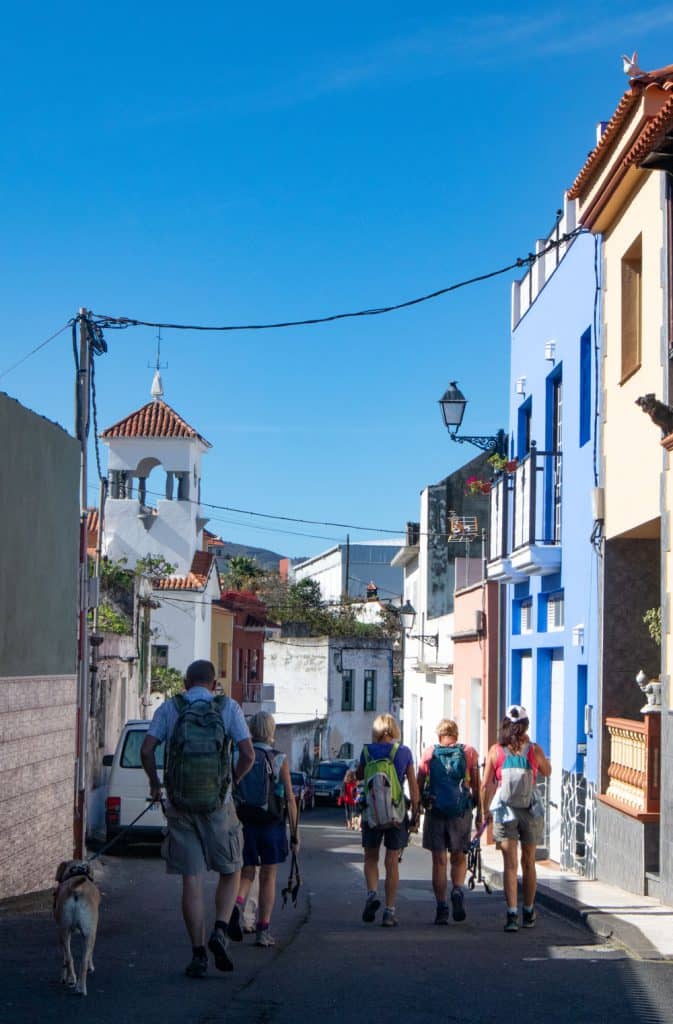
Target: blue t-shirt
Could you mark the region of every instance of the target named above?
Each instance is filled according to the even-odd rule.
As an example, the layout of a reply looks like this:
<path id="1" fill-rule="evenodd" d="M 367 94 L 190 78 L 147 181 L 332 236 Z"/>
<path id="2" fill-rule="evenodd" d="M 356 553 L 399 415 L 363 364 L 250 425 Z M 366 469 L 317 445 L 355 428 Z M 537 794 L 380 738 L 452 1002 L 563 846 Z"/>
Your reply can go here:
<path id="1" fill-rule="evenodd" d="M 408 766 L 413 764 L 413 756 L 411 750 L 406 746 L 400 743 L 394 759 L 394 764 L 401 784 L 403 784 Z M 373 759 L 383 758 L 390 754 L 394 743 L 387 742 L 375 742 L 365 745 L 368 747 L 370 756 Z M 365 762 L 364 749 L 360 757 L 360 765 L 364 768 Z"/>

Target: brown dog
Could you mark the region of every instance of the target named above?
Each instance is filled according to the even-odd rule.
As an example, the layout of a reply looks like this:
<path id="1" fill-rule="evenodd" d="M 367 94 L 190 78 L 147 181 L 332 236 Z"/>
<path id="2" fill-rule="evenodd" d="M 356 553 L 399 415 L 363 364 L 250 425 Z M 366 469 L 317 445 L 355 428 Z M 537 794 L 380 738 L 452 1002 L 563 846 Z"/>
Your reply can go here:
<path id="1" fill-rule="evenodd" d="M 57 870 L 56 879 L 59 884 L 54 894 L 54 914 L 57 924 L 60 944 L 63 952 L 63 964 L 62 983 L 66 984 L 80 994 L 87 996 L 87 971 L 94 972 L 93 953 L 98 923 L 99 905 L 102 894 L 94 883 L 90 865 L 85 861 L 62 861 Z M 85 946 L 77 980 L 71 949 L 71 936 L 78 930 L 83 937 Z"/>

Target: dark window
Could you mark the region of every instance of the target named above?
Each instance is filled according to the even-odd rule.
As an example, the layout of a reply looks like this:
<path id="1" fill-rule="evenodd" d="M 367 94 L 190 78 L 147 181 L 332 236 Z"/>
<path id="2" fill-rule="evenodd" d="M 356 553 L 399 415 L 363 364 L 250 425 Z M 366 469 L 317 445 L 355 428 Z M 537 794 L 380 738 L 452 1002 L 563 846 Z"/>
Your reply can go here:
<path id="1" fill-rule="evenodd" d="M 364 702 L 363 707 L 364 711 L 374 711 L 376 708 L 376 670 L 365 670 L 364 675 Z"/>
<path id="2" fill-rule="evenodd" d="M 580 404 L 579 442 L 581 447 L 591 439 L 591 330 L 587 328 L 580 340 L 580 364 L 579 368 L 580 380 L 580 392 L 579 396 Z"/>
<path id="3" fill-rule="evenodd" d="M 140 749 L 144 740 L 147 735 L 147 729 L 131 729 L 127 734 L 124 743 L 120 758 L 120 768 L 141 769 Z M 155 759 L 157 768 L 163 769 L 164 765 L 164 757 L 165 743 L 162 741 L 155 749 Z"/>
<path id="4" fill-rule="evenodd" d="M 342 671 L 342 694 L 341 707 L 342 711 L 354 711 L 354 693 L 353 672 L 352 668 Z"/>
<path id="5" fill-rule="evenodd" d="M 168 645 L 152 645 L 151 652 L 151 662 L 152 668 L 168 668 Z"/>

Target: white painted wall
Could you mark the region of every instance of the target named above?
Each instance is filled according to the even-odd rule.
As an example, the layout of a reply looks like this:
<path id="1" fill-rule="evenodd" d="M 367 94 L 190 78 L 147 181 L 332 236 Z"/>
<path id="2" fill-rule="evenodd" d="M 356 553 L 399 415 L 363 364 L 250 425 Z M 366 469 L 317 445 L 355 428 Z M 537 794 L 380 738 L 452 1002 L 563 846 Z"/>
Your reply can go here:
<path id="1" fill-rule="evenodd" d="M 160 607 L 153 610 L 151 616 L 152 644 L 167 644 L 169 648 L 168 657 L 169 666 L 184 672 L 190 663 L 197 658 L 210 659 L 212 618 L 212 601 L 220 596 L 216 573 L 212 571 L 206 591 L 178 591 L 156 590 L 153 595 L 160 603 Z"/>
<path id="2" fill-rule="evenodd" d="M 346 545 L 340 545 L 295 566 L 295 577 L 296 583 L 306 578 L 314 579 L 319 583 L 323 600 L 338 604 L 346 590 L 346 561 L 349 565 L 348 594 L 354 597 L 366 595 L 366 585 L 372 580 L 379 585 L 379 599 L 390 600 L 398 598 L 402 590 L 402 572 L 389 563 L 402 545 L 402 540 L 395 538 L 351 544 L 347 555 Z"/>
<path id="3" fill-rule="evenodd" d="M 363 743 L 371 741 L 371 725 L 377 714 L 391 711 L 392 695 L 392 649 L 390 641 L 358 639 L 330 640 L 325 637 L 279 638 L 265 642 L 265 682 L 274 685 L 276 709 L 274 716 L 278 724 L 290 724 L 317 718 L 326 718 L 326 747 L 330 757 L 336 756 L 342 743 L 352 742 L 354 756 L 358 755 Z M 339 651 L 344 670 L 353 670 L 354 698 L 352 711 L 342 711 L 343 676 L 337 669 L 334 658 L 335 651 Z M 373 711 L 364 711 L 364 673 L 366 669 L 376 671 L 376 705 Z"/>

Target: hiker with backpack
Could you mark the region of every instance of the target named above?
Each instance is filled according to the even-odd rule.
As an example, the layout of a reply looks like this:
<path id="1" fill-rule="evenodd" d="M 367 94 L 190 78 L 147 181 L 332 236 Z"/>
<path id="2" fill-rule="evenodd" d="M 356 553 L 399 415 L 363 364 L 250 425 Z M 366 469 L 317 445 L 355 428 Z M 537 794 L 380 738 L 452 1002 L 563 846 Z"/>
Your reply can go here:
<path id="1" fill-rule="evenodd" d="M 232 784 L 239 783 L 254 763 L 254 753 L 248 728 L 240 706 L 232 699 L 223 695 L 214 696 L 215 670 L 211 661 L 197 660 L 188 667 L 185 676 L 185 692 L 161 704 L 154 714 L 141 749 L 141 761 L 149 780 L 151 800 L 162 800 L 162 790 L 156 767 L 155 748 L 166 740 L 166 763 L 164 781 L 167 797 L 164 807 L 168 829 L 162 848 L 168 873 L 182 875 L 182 914 L 192 945 L 192 959 L 184 971 L 189 977 L 203 978 L 208 970 L 203 883 L 206 870 L 216 870 L 220 875 L 215 895 L 215 923 L 207 945 L 219 971 L 232 971 L 233 964 L 228 954 L 227 930 L 238 888 L 242 858 L 243 836 L 232 798 Z M 238 763 L 232 768 L 232 743 L 237 748 Z"/>
<path id="2" fill-rule="evenodd" d="M 435 925 L 449 925 L 449 915 L 447 867 L 449 857 L 452 887 L 450 897 L 453 921 L 462 922 L 466 917 L 463 889 L 467 867 L 466 856 L 471 840 L 473 809 L 477 807 L 477 824 L 481 823 L 478 753 L 473 747 L 458 743 L 458 725 L 450 719 L 442 719 L 436 729 L 438 743 L 423 752 L 417 775 L 418 785 L 425 811 L 422 844 L 432 855 L 432 882 L 436 903 Z"/>
<path id="3" fill-rule="evenodd" d="M 235 904 L 229 926 L 230 938 L 240 937 L 240 923 L 248 896 L 259 866 L 258 915 L 256 929 L 256 946 L 270 947 L 276 944 L 268 928 L 276 896 L 277 866 L 285 861 L 288 855 L 286 818 L 290 827 L 290 844 L 295 855 L 299 848 L 298 810 L 292 786 L 288 762 L 285 754 L 274 749 L 276 724 L 272 714 L 261 711 L 251 717 L 249 723 L 256 762 L 235 789 L 236 809 L 243 826 L 244 842 L 242 872 Z"/>
<path id="4" fill-rule="evenodd" d="M 367 889 L 367 896 L 362 918 L 366 923 L 372 923 L 381 904 L 377 893 L 379 877 L 379 852 L 382 841 L 385 848 L 385 905 L 380 925 L 394 928 L 399 923 L 395 914 L 395 903 L 399 880 L 399 862 L 403 851 L 408 844 L 409 822 L 403 785 L 406 778 L 409 789 L 412 821 L 418 817 L 419 797 L 411 750 L 400 742 L 401 736 L 399 725 L 391 714 L 380 714 L 372 725 L 372 743 L 364 745 L 356 772 L 357 778 L 363 780 L 364 802 L 362 821 L 362 843 L 364 850 L 364 872 Z"/>
<path id="5" fill-rule="evenodd" d="M 493 832 L 497 847 L 503 852 L 504 891 L 507 904 L 507 913 L 504 931 L 517 932 L 519 927 L 517 889 L 518 859 L 518 843 L 521 843 L 521 857 L 523 900 L 522 926 L 529 929 L 535 925 L 536 917 L 534 906 L 536 887 L 535 852 L 543 834 L 544 820 L 544 807 L 534 788 L 538 774 L 547 778 L 551 773 L 551 766 L 542 748 L 528 737 L 529 720 L 527 710 L 519 705 L 510 705 L 500 727 L 499 742 L 491 747 L 486 760 L 482 791 L 482 808 L 485 821 L 493 819 Z"/>

